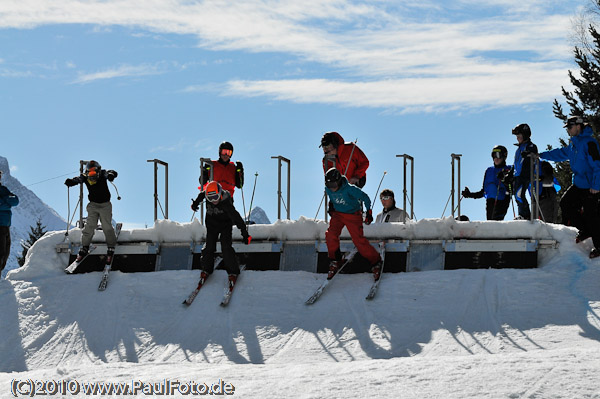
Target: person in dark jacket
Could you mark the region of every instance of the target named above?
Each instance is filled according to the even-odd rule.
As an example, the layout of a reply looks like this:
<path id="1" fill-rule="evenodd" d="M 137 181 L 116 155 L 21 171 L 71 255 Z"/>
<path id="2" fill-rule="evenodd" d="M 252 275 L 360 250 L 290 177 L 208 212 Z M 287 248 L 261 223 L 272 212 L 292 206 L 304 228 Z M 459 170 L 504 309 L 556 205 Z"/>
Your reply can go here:
<path id="1" fill-rule="evenodd" d="M 508 153 L 506 147 L 497 144 L 493 149 L 491 153 L 494 165 L 486 169 L 481 190 L 477 192 L 471 192 L 467 186 L 462 192 L 463 198 L 472 198 L 477 199 L 485 196 L 486 200 L 486 214 L 487 220 L 503 220 L 510 204 L 510 193 L 507 187 L 500 180 L 499 176 L 501 176 L 506 172 L 510 171 L 511 167 L 506 165 L 506 161 Z"/>
<path id="2" fill-rule="evenodd" d="M 247 227 L 238 211 L 234 207 L 231 195 L 228 191 L 223 189 L 219 183 L 215 181 L 211 181 L 206 186 L 205 190 L 201 191 L 197 197 L 192 203 L 191 208 L 196 212 L 199 208 L 200 202 L 206 199 L 207 203 L 205 221 L 207 231 L 205 243 L 201 253 L 201 282 L 203 283 L 214 270 L 214 258 L 216 250 L 216 244 L 220 239 L 224 265 L 229 277 L 229 282 L 231 286 L 235 283 L 240 271 L 239 265 L 235 251 L 232 246 L 232 226 L 235 224 L 241 232 L 243 243 L 247 245 L 251 242 L 251 237 L 248 232 Z"/>
<path id="3" fill-rule="evenodd" d="M 11 241 L 10 230 L 12 215 L 11 208 L 19 204 L 19 198 L 14 194 L 5 186 L 0 183 L 0 272 L 5 268 L 10 252 Z M 2 177 L 2 173 L 0 170 L 0 182 Z"/>
<path id="4" fill-rule="evenodd" d="M 105 260 L 107 264 L 111 263 L 117 241 L 116 235 L 112 223 L 112 209 L 111 196 L 107 182 L 112 182 L 118 175 L 116 171 L 102 169 L 100 164 L 96 161 L 92 160 L 86 164 L 85 172 L 79 176 L 65 180 L 65 184 L 69 187 L 75 186 L 79 184 L 85 184 L 88 190 L 88 198 L 89 202 L 86 208 L 88 214 L 82 234 L 82 241 L 80 250 L 76 259 L 79 263 L 88 252 L 99 219 L 105 236 L 107 247 L 107 255 Z"/>
<path id="5" fill-rule="evenodd" d="M 513 193 L 517 202 L 518 212 L 518 219 L 524 219 L 529 220 L 531 217 L 530 207 L 526 197 L 526 193 L 529 188 L 531 182 L 530 173 L 531 158 L 528 154 L 538 154 L 537 146 L 531 140 L 531 130 L 528 124 L 519 124 L 512 130 L 512 134 L 516 136 L 517 142 L 515 145 L 518 147 L 515 153 L 513 169 L 514 182 L 513 185 L 514 190 Z"/>
<path id="6" fill-rule="evenodd" d="M 361 149 L 354 143 L 344 143 L 344 140 L 340 134 L 336 132 L 327 132 L 322 136 L 320 148 L 321 146 L 324 152 L 323 167 L 324 173 L 333 167 L 340 171 L 347 179 L 350 184 L 354 184 L 360 188 L 364 187 L 366 180 L 366 172 L 369 166 L 369 160 Z"/>
<path id="7" fill-rule="evenodd" d="M 243 165 L 239 160 L 235 164 L 230 161 L 233 153 L 233 145 L 229 142 L 224 141 L 219 145 L 219 156 L 218 160 L 213 160 L 211 165 L 206 163 L 203 169 L 201 178 L 199 179 L 201 184 L 205 187 L 211 180 L 219 183 L 223 189 L 229 191 L 233 199 L 235 188 L 242 188 L 244 181 L 244 172 Z M 211 177 L 211 166 L 212 168 L 212 180 Z"/>
<path id="8" fill-rule="evenodd" d="M 593 135 L 593 131 L 583 116 L 574 115 L 569 117 L 564 125 L 570 137 L 568 146 L 540 153 L 540 158 L 556 162 L 569 160 L 571 169 L 573 173 L 572 186 L 567 189 L 560 201 L 563 224 L 576 227 L 579 231 L 576 241 L 579 242 L 591 237 L 593 241 L 594 248 L 590 251 L 590 258 L 600 257 L 600 217 L 599 212 L 600 190 L 600 147 Z"/>
<path id="9" fill-rule="evenodd" d="M 325 175 L 326 192 L 333 207 L 329 209 L 331 217 L 330 223 L 325 235 L 330 265 L 328 279 L 332 278 L 337 272 L 342 262 L 342 255 L 340 249 L 340 236 L 342 229 L 346 227 L 359 254 L 370 263 L 375 280 L 379 280 L 382 263 L 380 255 L 363 235 L 363 222 L 368 225 L 373 221 L 370 198 L 358 187 L 349 183 L 347 179 L 336 168 L 330 168 Z M 362 211 L 364 203 L 366 210 L 366 216 L 363 221 Z"/>

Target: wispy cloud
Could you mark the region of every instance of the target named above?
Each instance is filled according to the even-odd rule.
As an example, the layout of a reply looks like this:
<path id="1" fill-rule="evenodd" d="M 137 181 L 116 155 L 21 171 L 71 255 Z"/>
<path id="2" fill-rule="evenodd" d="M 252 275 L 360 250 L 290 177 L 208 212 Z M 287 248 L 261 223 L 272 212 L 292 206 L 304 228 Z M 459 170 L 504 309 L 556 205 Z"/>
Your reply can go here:
<path id="1" fill-rule="evenodd" d="M 351 106 L 406 108 L 416 104 L 434 108 L 444 104 L 460 104 L 471 107 L 501 106 L 550 101 L 566 81 L 566 71 L 571 65 L 568 37 L 571 15 L 574 11 L 573 2 L 553 0 L 459 0 L 455 2 L 406 0 L 401 2 L 334 0 L 247 0 L 242 2 L 219 0 L 199 2 L 180 0 L 83 1 L 79 0 L 56 0 L 51 3 L 43 0 L 5 0 L 0 3 L 0 28 L 29 28 L 46 24 L 92 24 L 101 27 L 124 25 L 152 32 L 196 35 L 200 47 L 211 50 L 281 53 L 294 58 L 300 63 L 314 63 L 322 67 L 296 80 L 261 79 L 256 81 L 233 79 L 223 86 L 227 95 L 262 96 L 285 101 L 304 102 L 321 102 Z M 80 84 L 102 79 L 163 73 L 164 69 L 152 65 L 124 66 L 83 74 L 75 82 Z M 183 91 L 199 90 L 194 85 Z M 215 86 L 202 85 L 200 90 Z"/>
<path id="2" fill-rule="evenodd" d="M 136 66 L 128 65 L 122 65 L 115 68 L 112 68 L 97 72 L 81 74 L 72 82 L 78 84 L 85 84 L 100 80 L 128 77 L 136 77 L 161 74 L 166 72 L 163 66 L 155 65 L 140 65 Z"/>

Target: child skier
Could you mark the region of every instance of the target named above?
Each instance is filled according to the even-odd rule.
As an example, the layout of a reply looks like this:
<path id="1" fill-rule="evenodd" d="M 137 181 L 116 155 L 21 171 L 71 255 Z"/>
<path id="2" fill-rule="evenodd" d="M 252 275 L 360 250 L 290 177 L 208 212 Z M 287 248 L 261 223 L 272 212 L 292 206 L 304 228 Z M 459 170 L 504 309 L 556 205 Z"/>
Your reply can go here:
<path id="1" fill-rule="evenodd" d="M 340 249 L 340 234 L 344 226 L 348 229 L 355 246 L 360 255 L 369 261 L 375 280 L 379 280 L 382 263 L 380 255 L 363 235 L 363 229 L 362 204 L 364 203 L 367 210 L 364 223 L 368 225 L 373 221 L 370 198 L 358 187 L 348 183 L 347 179 L 335 168 L 330 168 L 325 175 L 326 192 L 332 204 L 330 225 L 325 234 L 330 266 L 327 279 L 331 279 L 336 274 L 342 263 L 342 255 Z"/>
<path id="2" fill-rule="evenodd" d="M 493 149 L 491 154 L 494 165 L 486 169 L 483 182 L 482 189 L 477 192 L 471 192 L 467 186 L 462 192 L 463 198 L 481 198 L 485 196 L 486 200 L 486 214 L 487 220 L 504 220 L 507 211 L 510 203 L 510 194 L 508 188 L 500 181 L 499 177 L 506 172 L 510 171 L 511 167 L 506 165 L 507 153 L 506 147 L 497 144 Z"/>
<path id="3" fill-rule="evenodd" d="M 88 190 L 88 196 L 89 202 L 86 208 L 88 213 L 87 219 L 82 234 L 82 245 L 75 262 L 80 262 L 88 253 L 90 244 L 99 220 L 106 239 L 107 249 L 106 264 L 111 264 L 114 253 L 117 240 L 115 232 L 112 224 L 112 205 L 110 201 L 111 195 L 106 181 L 112 182 L 118 175 L 116 171 L 112 170 L 104 170 L 97 161 L 91 160 L 86 165 L 85 172 L 79 176 L 66 179 L 64 184 L 70 187 L 80 184 L 85 184 Z"/>
<path id="4" fill-rule="evenodd" d="M 205 220 L 207 230 L 205 243 L 201 253 L 201 263 L 202 269 L 200 282 L 203 283 L 214 270 L 214 257 L 216 250 L 216 245 L 220 238 L 222 253 L 225 267 L 229 276 L 229 285 L 231 289 L 235 283 L 240 272 L 239 266 L 235 252 L 232 246 L 232 227 L 234 223 L 240 230 L 242 234 L 244 244 L 249 244 L 251 239 L 244 221 L 234 206 L 231 195 L 228 191 L 223 189 L 219 183 L 215 181 L 211 181 L 206 185 L 205 190 L 200 192 L 196 199 L 192 203 L 191 208 L 196 212 L 199 208 L 200 201 L 207 199 L 206 215 Z"/>

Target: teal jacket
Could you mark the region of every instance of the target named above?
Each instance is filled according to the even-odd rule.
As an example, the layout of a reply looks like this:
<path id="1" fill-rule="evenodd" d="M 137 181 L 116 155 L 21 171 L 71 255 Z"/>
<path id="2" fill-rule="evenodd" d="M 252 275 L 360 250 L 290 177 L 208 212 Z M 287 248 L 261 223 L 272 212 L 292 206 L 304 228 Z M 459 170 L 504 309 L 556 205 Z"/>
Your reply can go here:
<path id="1" fill-rule="evenodd" d="M 362 210 L 362 204 L 364 203 L 367 211 L 371 209 L 371 202 L 369 196 L 357 186 L 351 184 L 347 181 L 346 177 L 342 176 L 342 183 L 339 189 L 335 192 L 326 187 L 325 189 L 331 203 L 333 203 L 334 209 L 339 212 L 352 214 Z"/>

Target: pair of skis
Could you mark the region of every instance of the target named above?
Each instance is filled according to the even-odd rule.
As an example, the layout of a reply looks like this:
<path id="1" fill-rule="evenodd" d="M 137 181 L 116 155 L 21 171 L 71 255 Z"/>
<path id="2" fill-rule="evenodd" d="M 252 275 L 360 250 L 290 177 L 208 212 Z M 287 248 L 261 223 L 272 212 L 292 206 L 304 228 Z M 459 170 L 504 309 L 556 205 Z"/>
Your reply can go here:
<path id="1" fill-rule="evenodd" d="M 224 295 L 220 304 L 220 306 L 225 307 L 228 305 L 231 299 L 236 283 L 233 283 L 228 280 L 225 288 Z M 205 279 L 200 279 L 197 288 L 181 303 L 187 306 L 191 305 L 206 281 Z M 217 257 L 214 263 L 215 267 L 219 264 L 222 259 L 219 257 Z M 245 264 L 240 267 L 240 273 L 238 276 L 238 280 L 241 275 L 241 273 L 245 268 Z"/>
<path id="2" fill-rule="evenodd" d="M 97 290 L 101 291 L 106 290 L 108 282 L 109 274 L 111 270 L 114 259 L 114 252 L 109 262 L 105 264 L 103 271 L 101 280 Z M 78 262 L 76 261 L 72 262 L 64 271 L 69 274 L 75 273 L 74 272 L 77 268 L 97 247 L 96 245 L 90 247 L 87 254 Z M 122 228 L 122 223 L 116 223 L 115 233 L 117 240 Z"/>
<path id="3" fill-rule="evenodd" d="M 347 264 L 351 262 L 353 258 L 357 251 L 355 249 L 347 254 L 344 258 L 343 264 L 331 278 L 324 281 L 311 297 L 306 300 L 305 304 L 309 305 L 315 303 L 320 297 L 325 289 L 332 281 L 343 269 Z M 379 246 L 379 250 L 381 258 L 381 269 L 379 273 L 379 278 L 374 281 L 365 299 L 368 300 L 372 300 L 375 296 L 377 292 L 378 288 L 383 272 L 384 263 L 385 259 L 385 243 L 380 241 Z"/>

